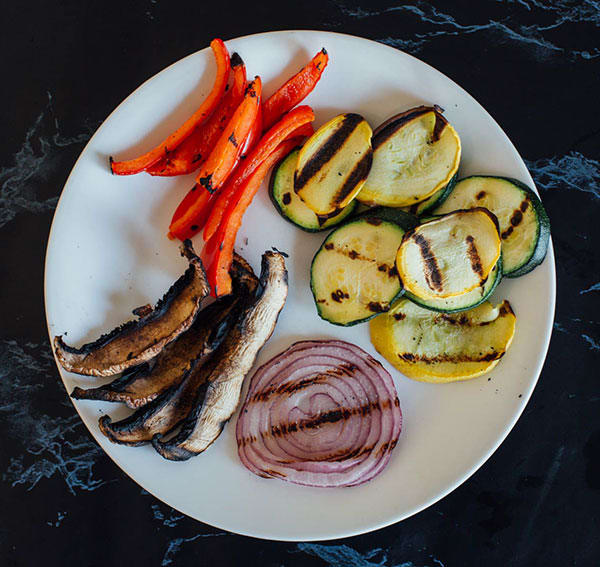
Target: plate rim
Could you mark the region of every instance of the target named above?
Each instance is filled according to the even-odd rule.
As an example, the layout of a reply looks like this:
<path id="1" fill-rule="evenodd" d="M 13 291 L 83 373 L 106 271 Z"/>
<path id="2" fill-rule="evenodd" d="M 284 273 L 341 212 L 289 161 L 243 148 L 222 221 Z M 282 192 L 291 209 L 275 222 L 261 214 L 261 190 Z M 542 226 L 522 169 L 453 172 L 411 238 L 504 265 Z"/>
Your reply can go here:
<path id="1" fill-rule="evenodd" d="M 48 335 L 55 363 L 68 398 L 86 429 L 100 448 L 129 479 L 162 502 L 181 513 L 194 520 L 215 528 L 224 530 L 230 533 L 270 541 L 300 542 L 327 541 L 347 538 L 372 532 L 403 521 L 425 510 L 447 496 L 465 482 L 485 464 L 504 442 L 515 426 L 528 404 L 539 379 L 548 354 L 556 308 L 556 265 L 552 237 L 550 236 L 546 260 L 551 263 L 549 287 L 549 296 L 548 323 L 544 330 L 543 348 L 530 374 L 536 377 L 530 383 L 528 390 L 523 393 L 521 406 L 504 428 L 491 446 L 469 470 L 443 490 L 437 493 L 423 503 L 409 510 L 382 521 L 352 530 L 339 530 L 333 529 L 323 535 L 316 534 L 300 539 L 293 536 L 288 537 L 261 532 L 253 532 L 241 529 L 233 530 L 217 521 L 200 520 L 173 506 L 130 475 L 114 456 L 107 452 L 99 441 L 100 434 L 90 429 L 87 425 L 74 401 L 68 393 L 61 368 L 56 357 L 48 313 L 48 255 L 58 212 L 64 196 L 64 192 L 80 161 L 95 138 L 110 119 L 126 102 L 151 81 L 174 66 L 199 53 L 210 50 L 209 46 L 186 55 L 163 68 L 145 80 L 120 102 L 105 118 L 88 141 L 75 162 L 61 190 L 54 212 L 47 240 L 44 264 L 44 310 Z M 321 35 L 333 35 L 369 43 L 403 55 L 440 74 L 473 102 L 499 130 L 524 166 L 529 178 L 529 183 L 539 197 L 539 192 L 525 162 L 508 135 L 482 104 L 458 83 L 441 71 L 424 61 L 402 50 L 378 41 L 360 36 L 327 30 L 305 29 L 289 29 L 262 32 L 227 38 L 224 42 L 251 38 L 293 34 L 297 33 Z"/>

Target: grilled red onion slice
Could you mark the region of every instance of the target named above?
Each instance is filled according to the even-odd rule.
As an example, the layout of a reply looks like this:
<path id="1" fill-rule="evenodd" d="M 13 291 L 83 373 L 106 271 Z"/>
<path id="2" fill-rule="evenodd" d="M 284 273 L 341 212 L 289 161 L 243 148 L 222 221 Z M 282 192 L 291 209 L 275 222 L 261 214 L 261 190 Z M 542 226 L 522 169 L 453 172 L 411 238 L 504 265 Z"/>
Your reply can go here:
<path id="1" fill-rule="evenodd" d="M 341 341 L 299 341 L 259 368 L 252 378 L 246 399 L 237 422 L 236 435 L 240 459 L 249 470 L 262 477 L 275 477 L 299 484 L 322 487 L 354 486 L 368 481 L 381 472 L 388 463 L 401 431 L 402 416 L 396 391 L 391 377 L 381 364 L 357 346 Z"/>

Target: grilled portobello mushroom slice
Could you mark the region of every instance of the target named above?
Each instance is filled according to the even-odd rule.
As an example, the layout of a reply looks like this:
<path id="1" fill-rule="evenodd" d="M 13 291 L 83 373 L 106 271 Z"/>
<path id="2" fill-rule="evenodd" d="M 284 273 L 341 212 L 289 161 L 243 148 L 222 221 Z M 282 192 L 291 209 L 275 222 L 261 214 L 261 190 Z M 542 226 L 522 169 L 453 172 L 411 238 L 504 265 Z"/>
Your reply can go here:
<path id="1" fill-rule="evenodd" d="M 260 278 L 261 286 L 259 293 L 244 311 L 238 323 L 229 334 L 215 355 L 216 364 L 208 376 L 206 390 L 199 392 L 191 411 L 183 423 L 180 432 L 165 442 L 161 441 L 161 434 L 156 435 L 152 442 L 156 450 L 166 459 L 179 461 L 188 459 L 202 452 L 214 442 L 238 406 L 243 380 L 252 367 L 259 351 L 272 334 L 279 314 L 285 302 L 288 290 L 287 273 L 283 256 L 279 253 L 265 252 L 262 259 L 262 265 Z"/>
<path id="2" fill-rule="evenodd" d="M 190 368 L 198 359 L 205 358 L 214 352 L 221 343 L 234 321 L 233 313 L 240 300 L 239 294 L 245 289 L 253 292 L 258 285 L 258 281 L 251 268 L 241 257 L 236 254 L 232 268 L 232 275 L 235 294 L 221 298 L 200 312 L 190 328 L 162 350 L 151 362 L 136 367 L 110 383 L 99 387 L 87 389 L 76 387 L 71 394 L 72 398 L 122 402 L 134 409 L 138 408 L 152 401 L 175 384 L 179 383 Z"/>
<path id="3" fill-rule="evenodd" d="M 99 421 L 99 426 L 103 434 L 115 443 L 138 446 L 151 441 L 154 435 L 163 434 L 178 426 L 191 410 L 197 397 L 199 388 L 202 388 L 218 360 L 212 356 L 215 348 L 210 348 L 198 357 L 192 349 L 189 353 L 184 366 L 180 364 L 179 374 L 149 403 L 126 418 L 113 423 L 109 416 L 102 416 Z M 203 328 L 213 328 L 211 347 L 221 343 L 229 330 L 238 319 L 242 311 L 252 300 L 259 282 L 251 269 L 237 254 L 233 267 L 233 275 L 234 295 L 219 299 L 200 314 Z M 182 343 L 191 346 L 187 336 L 193 332 L 193 328 L 177 340 L 175 344 Z M 184 357 L 182 344 L 181 353 Z"/>
<path id="4" fill-rule="evenodd" d="M 58 361 L 65 370 L 83 375 L 100 376 L 112 376 L 154 358 L 162 349 L 190 327 L 200 309 L 201 301 L 209 294 L 210 290 L 200 258 L 195 254 L 190 240 L 186 240 L 181 247 L 181 254 L 189 260 L 189 266 L 185 273 L 175 282 L 153 309 L 149 306 L 135 311 L 141 315 L 138 320 L 129 321 L 93 342 L 86 344 L 79 348 L 74 348 L 64 343 L 61 336 L 54 337 L 55 353 Z"/>

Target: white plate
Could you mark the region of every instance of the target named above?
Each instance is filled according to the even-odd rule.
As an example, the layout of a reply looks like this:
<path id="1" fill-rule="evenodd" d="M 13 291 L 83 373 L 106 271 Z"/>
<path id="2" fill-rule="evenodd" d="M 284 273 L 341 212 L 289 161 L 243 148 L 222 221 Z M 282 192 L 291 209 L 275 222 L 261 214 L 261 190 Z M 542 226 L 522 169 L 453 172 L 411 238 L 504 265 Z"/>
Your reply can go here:
<path id="1" fill-rule="evenodd" d="M 490 376 L 450 385 L 429 385 L 405 379 L 376 353 L 368 338 L 368 324 L 346 329 L 332 326 L 317 317 L 309 288 L 309 262 L 325 235 L 304 233 L 281 219 L 270 202 L 265 189 L 260 192 L 245 217 L 238 239 L 239 249 L 257 270 L 262 252 L 274 246 L 289 253 L 290 294 L 273 337 L 259 354 L 259 365 L 298 339 L 336 337 L 357 344 L 382 361 L 394 376 L 404 416 L 404 428 L 388 468 L 372 482 L 352 489 L 314 489 L 256 477 L 242 466 L 236 454 L 234 418 L 208 452 L 181 464 L 165 461 L 150 447 L 130 448 L 112 444 L 101 435 L 96 422 L 103 412 L 119 418 L 130 412 L 119 405 L 89 401 L 73 402 L 82 419 L 102 448 L 133 480 L 170 506 L 200 521 L 241 534 L 281 540 L 307 540 L 337 538 L 366 532 L 404 519 L 437 501 L 469 477 L 498 447 L 519 417 L 537 381 L 549 343 L 555 303 L 555 276 L 552 246 L 544 263 L 532 273 L 517 280 L 504 280 L 494 296 L 509 299 L 518 317 L 516 334 L 511 349 Z M 49 336 L 68 332 L 67 341 L 77 346 L 128 319 L 133 308 L 157 300 L 186 267 L 174 243 L 164 237 L 172 212 L 192 182 L 192 177 L 164 179 L 142 175 L 127 177 L 110 176 L 106 159 L 111 154 L 123 159 L 133 157 L 159 142 L 192 112 L 213 81 L 214 66 L 209 48 L 180 60 L 142 85 L 111 114 L 85 148 L 65 185 L 53 223 L 46 259 L 45 290 Z M 230 52 L 240 52 L 251 76 L 261 74 L 267 95 L 325 46 L 331 59 L 320 83 L 306 101 L 316 110 L 316 126 L 344 111 L 359 112 L 374 126 L 391 115 L 416 105 L 438 103 L 463 139 L 463 157 L 460 174 L 489 173 L 515 177 L 533 186 L 533 182 L 515 147 L 488 113 L 465 91 L 435 69 L 400 51 L 365 39 L 332 33 L 297 31 L 260 34 L 227 41 Z M 77 376 L 60 370 L 66 389 L 100 383 L 95 379 Z"/>

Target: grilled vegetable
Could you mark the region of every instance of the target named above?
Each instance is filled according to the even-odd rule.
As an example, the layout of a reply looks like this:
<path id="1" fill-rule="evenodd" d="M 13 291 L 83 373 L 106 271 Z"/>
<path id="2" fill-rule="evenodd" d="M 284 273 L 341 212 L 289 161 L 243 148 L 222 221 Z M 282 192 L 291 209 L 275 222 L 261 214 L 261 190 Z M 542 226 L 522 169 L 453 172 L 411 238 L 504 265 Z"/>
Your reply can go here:
<path id="1" fill-rule="evenodd" d="M 496 289 L 502 278 L 502 255 L 482 285 L 462 295 L 445 298 L 433 299 L 422 299 L 405 290 L 405 296 L 418 305 L 427 309 L 439 312 L 452 313 L 473 309 L 488 299 Z"/>
<path id="2" fill-rule="evenodd" d="M 190 349 L 186 365 L 177 377 L 154 399 L 126 418 L 113 423 L 109 416 L 100 417 L 99 424 L 101 430 L 112 442 L 129 445 L 140 445 L 150 441 L 156 434 L 164 434 L 176 427 L 190 412 L 198 396 L 204 394 L 203 386 L 218 361 L 212 354 L 212 350 L 199 357 L 195 357 L 195 353 Z M 218 300 L 206 309 L 206 321 L 215 323 L 214 335 L 220 343 L 230 330 L 231 324 L 237 322 L 242 311 L 252 300 L 258 281 L 251 268 L 238 256 L 232 270 L 235 284 L 235 295 Z M 221 321 L 215 321 L 212 315 L 220 313 Z M 176 342 L 182 342 L 183 337 Z"/>
<path id="3" fill-rule="evenodd" d="M 286 114 L 272 127 L 266 132 L 236 170 L 235 170 L 212 206 L 203 231 L 203 237 L 205 241 L 209 241 L 217 231 L 231 201 L 253 174 L 270 155 L 298 129 L 305 126 L 314 120 L 314 113 L 309 106 L 299 106 Z M 170 230 L 173 231 L 173 224 Z"/>
<path id="4" fill-rule="evenodd" d="M 455 210 L 476 207 L 484 207 L 494 213 L 498 219 L 502 243 L 503 264 L 504 276 L 515 277 L 528 273 L 543 261 L 546 255 L 550 233 L 550 224 L 540 198 L 528 187 L 515 179 L 491 176 L 472 176 L 459 181 L 446 201 L 435 209 L 435 214 L 443 214 Z"/>
<path id="5" fill-rule="evenodd" d="M 234 294 L 219 299 L 201 311 L 190 328 L 162 350 L 150 363 L 140 365 L 108 384 L 99 387 L 87 389 L 76 387 L 71 394 L 72 398 L 122 402 L 132 408 L 138 408 L 147 404 L 182 381 L 192 367 L 205 360 L 216 350 L 237 318 L 239 305 L 243 298 L 254 291 L 258 285 L 258 281 L 251 268 L 243 258 L 236 254 L 232 269 Z"/>
<path id="6" fill-rule="evenodd" d="M 182 425 L 180 432 L 170 439 L 163 442 L 158 434 L 153 440 L 153 446 L 165 458 L 171 460 L 186 460 L 202 452 L 213 443 L 220 434 L 225 424 L 234 413 L 239 402 L 243 380 L 251 368 L 259 351 L 271 335 L 275 327 L 279 313 L 283 307 L 287 296 L 287 272 L 282 254 L 267 252 L 263 256 L 261 276 L 261 292 L 247 308 L 238 323 L 222 344 L 215 356 L 217 362 L 207 379 L 207 386 L 205 392 L 199 392 L 191 411 Z"/>
<path id="7" fill-rule="evenodd" d="M 353 201 L 336 216 L 326 219 L 320 217 L 309 208 L 295 193 L 293 183 L 295 170 L 299 152 L 298 148 L 292 151 L 277 167 L 271 175 L 269 193 L 272 201 L 281 216 L 305 231 L 314 232 L 324 230 L 341 222 L 355 210 L 357 201 Z"/>
<path id="8" fill-rule="evenodd" d="M 355 486 L 369 481 L 384 469 L 398 440 L 402 423 L 402 413 L 392 378 L 382 365 L 357 346 L 340 340 L 298 342 L 259 368 L 252 379 L 246 400 L 238 418 L 236 436 L 240 460 L 253 473 L 266 478 L 278 478 L 299 484 L 323 487 Z"/>
<path id="9" fill-rule="evenodd" d="M 138 320 L 129 321 L 93 342 L 76 349 L 65 344 L 60 335 L 54 338 L 55 353 L 58 361 L 65 370 L 80 374 L 96 376 L 111 376 L 149 360 L 156 356 L 162 349 L 190 327 L 199 311 L 201 302 L 210 292 L 205 273 L 200 258 L 195 254 L 190 241 L 186 240 L 181 247 L 181 252 L 189 261 L 189 268 L 171 287 L 153 309 L 147 306 Z"/>
<path id="10" fill-rule="evenodd" d="M 462 295 L 482 285 L 500 257 L 501 246 L 496 217 L 486 209 L 478 208 L 466 211 L 458 211 L 435 219 L 420 225 L 405 235 L 398 251 L 396 263 L 400 277 L 407 291 L 422 299 L 438 299 Z"/>
<path id="11" fill-rule="evenodd" d="M 416 225 L 415 217 L 401 211 L 374 209 L 338 228 L 329 235 L 313 259 L 311 270 L 311 287 L 318 313 L 322 318 L 334 324 L 347 326 L 359 323 L 389 309 L 390 304 L 404 291 L 395 266 L 396 252 L 406 231 Z"/>
<path id="12" fill-rule="evenodd" d="M 496 306 L 486 302 L 471 310 L 456 314 L 436 313 L 418 306 L 403 297 L 389 312 L 371 321 L 370 326 L 371 340 L 377 351 L 406 376 L 421 381 L 442 383 L 477 377 L 493 369 L 510 346 L 515 330 L 516 318 L 507 300 Z"/>
<path id="13" fill-rule="evenodd" d="M 265 130 L 271 128 L 284 114 L 292 109 L 304 99 L 314 88 L 318 82 L 328 62 L 328 55 L 324 47 L 304 68 L 291 78 L 263 103 L 263 108 L 264 126 Z"/>
<path id="14" fill-rule="evenodd" d="M 196 128 L 212 114 L 219 104 L 226 90 L 230 69 L 230 58 L 226 47 L 222 40 L 214 39 L 211 44 L 217 65 L 217 73 L 212 90 L 193 115 L 182 125 L 157 146 L 145 154 L 137 158 L 125 161 L 114 161 L 111 155 L 109 159 L 111 172 L 117 175 L 129 175 L 138 173 L 154 165 L 167 155 L 172 150 L 178 147 L 185 139 L 191 135 Z"/>
<path id="15" fill-rule="evenodd" d="M 425 200 L 410 206 L 404 207 L 402 209 L 412 214 L 419 216 L 425 215 L 441 205 L 450 195 L 456 183 L 457 175 L 455 174 L 445 187 L 439 190 Z"/>
<path id="16" fill-rule="evenodd" d="M 322 126 L 306 142 L 300 151 L 294 179 L 294 189 L 307 206 L 317 214 L 323 216 L 335 216 L 352 201 L 361 188 L 371 168 L 372 158 L 371 138 L 372 134 L 371 128 L 364 118 L 357 114 L 348 113 L 339 115 Z"/>
<path id="17" fill-rule="evenodd" d="M 368 177 L 357 198 L 362 202 L 395 207 L 408 206 L 425 200 L 445 187 L 457 172 L 461 154 L 461 144 L 457 133 L 442 115 L 439 107 L 422 106 L 407 111 L 391 118 L 377 129 L 373 137 L 373 165 Z"/>

